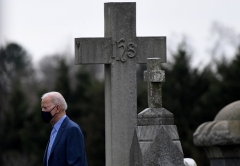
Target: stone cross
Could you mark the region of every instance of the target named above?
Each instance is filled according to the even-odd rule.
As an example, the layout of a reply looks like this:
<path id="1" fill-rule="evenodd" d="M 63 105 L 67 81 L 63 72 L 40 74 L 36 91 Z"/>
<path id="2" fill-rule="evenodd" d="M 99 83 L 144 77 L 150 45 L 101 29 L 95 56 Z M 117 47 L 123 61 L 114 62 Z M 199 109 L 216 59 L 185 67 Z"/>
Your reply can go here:
<path id="1" fill-rule="evenodd" d="M 105 27 L 104 38 L 75 38 L 75 50 L 76 64 L 104 64 L 105 74 L 105 121 L 106 143 L 106 166 L 129 166 L 130 149 L 133 137 L 135 127 L 137 126 L 137 82 L 136 78 L 137 64 L 142 63 L 146 63 L 148 57 L 159 57 L 161 62 L 166 62 L 166 37 L 136 37 L 136 3 L 104 3 L 104 17 Z"/>
<path id="2" fill-rule="evenodd" d="M 132 166 L 180 166 L 184 166 L 183 159 L 184 156 L 183 153 L 176 126 L 174 124 L 174 117 L 172 113 L 162 107 L 162 102 L 161 85 L 165 78 L 165 74 L 163 70 L 161 70 L 161 58 L 147 58 L 147 71 L 144 71 L 144 79 L 148 84 L 148 102 L 149 108 L 147 108 L 138 114 L 137 124 L 136 131 L 133 140 L 132 148 L 131 146 L 132 157 L 130 161 Z"/>
<path id="3" fill-rule="evenodd" d="M 162 93 L 161 82 L 164 82 L 165 80 L 165 73 L 162 69 L 161 71 L 161 59 L 159 58 L 148 58 L 147 69 L 148 70 L 144 71 L 144 82 L 145 80 L 148 84 L 148 104 L 149 108 L 162 108 Z"/>

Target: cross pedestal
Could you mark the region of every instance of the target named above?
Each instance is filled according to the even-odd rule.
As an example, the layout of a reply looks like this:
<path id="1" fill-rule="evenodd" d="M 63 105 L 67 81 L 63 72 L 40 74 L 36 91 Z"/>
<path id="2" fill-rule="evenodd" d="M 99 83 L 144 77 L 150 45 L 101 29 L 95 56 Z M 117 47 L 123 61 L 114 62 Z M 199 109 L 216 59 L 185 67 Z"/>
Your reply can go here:
<path id="1" fill-rule="evenodd" d="M 166 37 L 136 37 L 136 3 L 104 3 L 104 10 L 105 32 L 105 38 L 75 38 L 75 48 L 76 64 L 104 64 L 105 74 L 105 121 L 106 143 L 106 166 L 129 166 L 129 161 L 130 149 L 134 131 L 134 129 L 137 125 L 137 82 L 136 78 L 137 64 L 142 63 L 146 63 L 148 57 L 157 57 L 161 58 L 161 62 L 166 62 Z"/>

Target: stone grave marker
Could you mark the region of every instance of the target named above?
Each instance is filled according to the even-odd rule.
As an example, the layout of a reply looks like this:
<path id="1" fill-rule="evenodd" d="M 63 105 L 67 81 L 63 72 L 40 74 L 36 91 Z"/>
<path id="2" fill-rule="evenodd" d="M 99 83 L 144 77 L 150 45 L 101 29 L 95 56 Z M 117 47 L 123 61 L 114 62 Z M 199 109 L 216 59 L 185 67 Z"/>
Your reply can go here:
<path id="1" fill-rule="evenodd" d="M 148 102 L 149 108 L 147 108 L 138 114 L 138 125 L 135 132 L 137 136 L 133 136 L 133 141 L 131 149 L 131 157 L 130 163 L 135 166 L 184 166 L 184 157 L 176 126 L 174 124 L 174 117 L 172 113 L 162 107 L 162 102 L 161 85 L 165 78 L 165 74 L 163 70 L 161 70 L 161 60 L 158 58 L 148 58 L 147 69 L 144 73 L 144 79 L 148 84 Z M 139 142 L 139 144 L 136 143 Z"/>
<path id="2" fill-rule="evenodd" d="M 206 122 L 200 125 L 196 130 L 193 135 L 193 141 L 196 146 L 203 148 L 208 157 L 210 161 L 210 166 L 240 166 L 240 100 L 238 100 L 229 104 L 220 110 L 216 116 L 213 121 Z"/>
<path id="3" fill-rule="evenodd" d="M 129 166 L 130 148 L 134 134 L 134 130 L 137 125 L 137 82 L 136 78 L 137 64 L 146 63 L 148 58 L 153 57 L 159 57 L 161 62 L 166 62 L 166 37 L 136 37 L 136 3 L 105 3 L 104 6 L 104 38 L 75 38 L 75 60 L 76 64 L 104 64 L 105 76 L 105 115 L 106 149 L 106 166 Z"/>

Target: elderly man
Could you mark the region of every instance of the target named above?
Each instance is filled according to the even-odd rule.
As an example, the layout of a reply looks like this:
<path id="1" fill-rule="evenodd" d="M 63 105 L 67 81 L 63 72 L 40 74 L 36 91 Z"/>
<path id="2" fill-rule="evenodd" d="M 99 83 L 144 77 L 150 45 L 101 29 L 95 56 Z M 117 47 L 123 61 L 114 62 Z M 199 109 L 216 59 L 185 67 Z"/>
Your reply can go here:
<path id="1" fill-rule="evenodd" d="M 57 92 L 50 92 L 43 95 L 41 105 L 42 110 L 41 113 L 43 121 L 52 125 L 52 130 L 49 141 L 46 148 L 44 156 L 43 165 L 46 166 L 88 166 L 87 161 L 84 144 L 84 137 L 80 128 L 78 125 L 67 117 L 66 114 L 67 105 L 65 100 L 61 94 Z"/>

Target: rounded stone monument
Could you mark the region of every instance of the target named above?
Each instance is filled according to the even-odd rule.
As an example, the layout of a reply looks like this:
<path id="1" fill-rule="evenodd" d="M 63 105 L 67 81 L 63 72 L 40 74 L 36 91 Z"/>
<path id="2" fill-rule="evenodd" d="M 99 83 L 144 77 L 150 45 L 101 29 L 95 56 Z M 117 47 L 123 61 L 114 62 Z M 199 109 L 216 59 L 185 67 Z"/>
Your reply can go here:
<path id="1" fill-rule="evenodd" d="M 193 135 L 193 141 L 196 146 L 203 147 L 207 155 L 210 160 L 211 166 L 226 166 L 224 165 L 233 166 L 240 166 L 240 100 L 230 104 L 226 106 L 222 109 L 220 111 L 212 122 L 206 122 L 199 126 Z"/>

